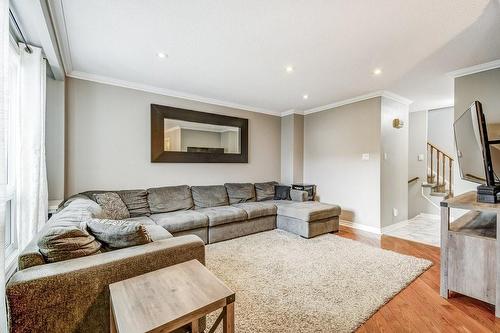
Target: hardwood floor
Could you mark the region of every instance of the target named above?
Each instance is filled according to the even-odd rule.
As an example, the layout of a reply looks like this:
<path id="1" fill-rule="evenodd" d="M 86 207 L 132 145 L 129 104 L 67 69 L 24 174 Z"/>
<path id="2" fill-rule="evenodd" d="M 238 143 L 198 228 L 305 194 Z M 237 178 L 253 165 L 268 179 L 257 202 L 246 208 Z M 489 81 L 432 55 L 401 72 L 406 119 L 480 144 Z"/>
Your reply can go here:
<path id="1" fill-rule="evenodd" d="M 414 281 L 374 314 L 357 332 L 361 333 L 392 332 L 396 333 L 406 332 L 500 332 L 500 319 L 495 319 L 494 312 L 494 306 L 457 294 L 452 294 L 449 300 L 441 298 L 439 294 L 440 254 L 440 248 L 388 236 L 381 236 L 341 226 L 338 235 L 347 238 L 353 239 L 374 246 L 400 253 L 427 259 L 432 261 L 434 265 Z"/>

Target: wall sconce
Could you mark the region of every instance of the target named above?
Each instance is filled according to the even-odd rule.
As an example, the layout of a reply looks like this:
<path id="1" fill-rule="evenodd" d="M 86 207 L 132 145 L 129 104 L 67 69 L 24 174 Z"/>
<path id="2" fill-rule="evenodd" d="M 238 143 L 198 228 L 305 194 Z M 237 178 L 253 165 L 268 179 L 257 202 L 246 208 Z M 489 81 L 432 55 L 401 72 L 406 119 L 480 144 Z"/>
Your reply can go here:
<path id="1" fill-rule="evenodd" d="M 397 129 L 400 129 L 404 127 L 404 122 L 398 118 L 394 118 L 396 119 L 393 119 L 393 127 Z"/>

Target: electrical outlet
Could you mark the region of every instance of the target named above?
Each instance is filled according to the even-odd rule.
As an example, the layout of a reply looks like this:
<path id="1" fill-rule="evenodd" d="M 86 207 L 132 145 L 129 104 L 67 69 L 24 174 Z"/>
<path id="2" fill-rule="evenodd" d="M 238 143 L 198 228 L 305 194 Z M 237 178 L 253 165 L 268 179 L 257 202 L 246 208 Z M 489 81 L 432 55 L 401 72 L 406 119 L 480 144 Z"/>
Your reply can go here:
<path id="1" fill-rule="evenodd" d="M 418 154 L 418 161 L 424 161 L 424 154 Z"/>
<path id="2" fill-rule="evenodd" d="M 384 155 L 384 160 L 387 160 L 389 156 L 388 153 L 384 153 L 383 157 Z"/>
<path id="3" fill-rule="evenodd" d="M 399 212 L 397 208 L 393 208 L 393 216 L 396 217 L 398 216 Z"/>
<path id="4" fill-rule="evenodd" d="M 369 153 L 363 153 L 362 156 L 362 160 L 369 160 L 370 158 L 370 157 Z"/>

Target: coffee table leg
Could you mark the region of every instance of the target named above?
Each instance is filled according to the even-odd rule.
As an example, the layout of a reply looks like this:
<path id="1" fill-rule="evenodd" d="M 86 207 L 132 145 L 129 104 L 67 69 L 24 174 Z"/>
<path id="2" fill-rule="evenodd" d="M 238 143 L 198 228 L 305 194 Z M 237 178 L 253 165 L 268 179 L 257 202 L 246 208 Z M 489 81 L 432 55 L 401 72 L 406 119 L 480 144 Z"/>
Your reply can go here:
<path id="1" fill-rule="evenodd" d="M 198 333 L 200 332 L 199 327 L 199 319 L 197 319 L 191 322 L 191 332 L 194 333 Z"/>
<path id="2" fill-rule="evenodd" d="M 228 304 L 224 307 L 225 311 L 225 315 L 223 319 L 223 333 L 234 333 L 234 302 Z"/>

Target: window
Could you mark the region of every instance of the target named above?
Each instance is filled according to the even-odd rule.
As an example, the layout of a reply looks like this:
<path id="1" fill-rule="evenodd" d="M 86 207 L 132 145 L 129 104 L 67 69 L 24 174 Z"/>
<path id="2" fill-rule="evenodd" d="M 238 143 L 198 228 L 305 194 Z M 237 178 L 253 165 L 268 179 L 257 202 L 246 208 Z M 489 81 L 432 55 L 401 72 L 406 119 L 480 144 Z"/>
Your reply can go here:
<path id="1" fill-rule="evenodd" d="M 1 129 L 2 135 L 0 147 L 0 171 L 0 197 L 5 208 L 5 212 L 4 216 L 5 220 L 5 250 L 6 264 L 9 265 L 13 260 L 17 254 L 17 240 L 15 208 L 16 208 L 16 180 L 15 176 L 16 150 L 16 134 L 14 130 L 14 125 L 19 113 L 19 82 L 20 60 L 19 49 L 16 43 L 11 40 L 9 52 L 8 67 L 8 80 L 9 84 L 8 89 L 8 111 L 1 114 L 2 122 Z"/>

